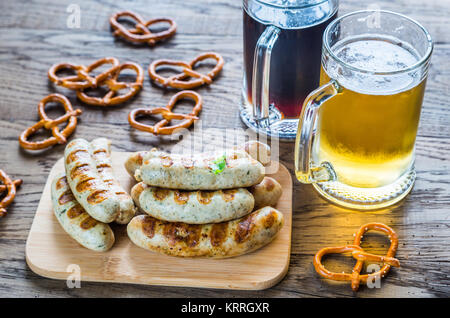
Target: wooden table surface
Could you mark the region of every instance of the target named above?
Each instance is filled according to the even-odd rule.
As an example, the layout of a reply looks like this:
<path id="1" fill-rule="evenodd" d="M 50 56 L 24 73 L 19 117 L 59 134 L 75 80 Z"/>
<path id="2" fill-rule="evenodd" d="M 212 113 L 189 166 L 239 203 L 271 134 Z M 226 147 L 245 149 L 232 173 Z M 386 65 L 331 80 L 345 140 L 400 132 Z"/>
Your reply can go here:
<path id="1" fill-rule="evenodd" d="M 400 12 L 418 20 L 430 31 L 435 43 L 416 147 L 417 182 L 410 195 L 398 206 L 378 212 L 355 212 L 333 206 L 321 199 L 311 186 L 294 182 L 292 252 L 289 270 L 285 279 L 271 289 L 260 291 L 239 291 L 92 283 L 82 283 L 80 289 L 68 289 L 65 282 L 39 277 L 28 268 L 25 261 L 25 244 L 37 205 L 51 166 L 62 156 L 64 147 L 58 146 L 38 154 L 32 154 L 19 148 L 17 139 L 20 133 L 37 120 L 36 106 L 42 97 L 53 92 L 60 92 L 69 97 L 73 104 L 84 111 L 74 137 L 92 138 L 96 136 L 106 136 L 113 140 L 113 149 L 117 151 L 135 151 L 157 146 L 169 150 L 177 143 L 131 130 L 127 121 L 127 112 L 136 107 L 165 105 L 171 94 L 151 85 L 145 72 L 144 90 L 130 103 L 111 109 L 88 107 L 77 100 L 74 93 L 48 83 L 46 72 L 53 63 L 67 61 L 88 63 L 105 56 L 114 56 L 123 61 L 129 60 L 139 63 L 146 69 L 151 60 L 160 58 L 187 59 L 205 51 L 215 50 L 224 56 L 226 63 L 221 76 L 208 88 L 197 89 L 204 97 L 205 105 L 201 115 L 204 127 L 217 128 L 218 132 L 226 128 L 244 128 L 238 114 L 242 73 L 242 20 L 240 0 L 204 0 L 126 1 L 46 0 L 22 1 L 0 1 L 0 167 L 16 178 L 22 178 L 24 182 L 7 216 L 0 220 L 0 297 L 102 297 L 189 297 L 193 296 L 216 297 L 429 297 L 450 296 L 450 139 L 450 35 L 449 29 L 450 0 L 394 0 L 376 1 L 380 8 Z M 355 295 L 346 284 L 334 284 L 319 278 L 312 266 L 313 255 L 322 247 L 346 244 L 352 242 L 354 232 L 364 223 L 373 221 L 384 222 L 396 230 L 400 238 L 397 256 L 403 266 L 399 269 L 393 269 L 378 289 L 363 288 Z M 146 17 L 170 16 L 178 22 L 178 32 L 174 38 L 153 48 L 132 45 L 112 37 L 108 21 L 110 14 L 123 9 L 133 10 Z M 387 241 L 377 235 L 366 235 L 365 248 L 381 254 L 387 249 Z M 68 28 L 66 22 L 70 13 L 66 10 L 71 3 L 78 4 L 81 10 L 81 28 Z M 340 14 L 367 8 L 371 0 L 341 0 Z M 283 142 L 280 146 L 280 160 L 293 172 L 293 144 Z M 351 269 L 351 261 L 343 257 L 335 257 L 326 262 L 334 269 Z"/>

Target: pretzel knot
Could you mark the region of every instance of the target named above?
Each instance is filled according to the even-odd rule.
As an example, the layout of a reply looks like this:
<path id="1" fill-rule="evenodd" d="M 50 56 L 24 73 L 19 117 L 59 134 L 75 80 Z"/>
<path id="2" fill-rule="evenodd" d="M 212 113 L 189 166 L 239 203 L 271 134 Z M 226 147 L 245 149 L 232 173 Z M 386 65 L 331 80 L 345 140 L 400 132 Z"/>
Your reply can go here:
<path id="1" fill-rule="evenodd" d="M 38 106 L 38 113 L 41 120 L 32 126 L 23 131 L 19 138 L 19 143 L 21 147 L 31 150 L 37 150 L 49 147 L 59 143 L 60 144 L 66 143 L 68 137 L 72 134 L 76 127 L 77 121 L 76 117 L 82 113 L 81 109 L 74 110 L 69 100 L 64 96 L 60 94 L 50 94 L 41 100 Z M 66 113 L 56 119 L 50 119 L 45 112 L 45 105 L 50 102 L 58 102 L 65 108 Z M 37 132 L 41 127 L 52 131 L 52 137 L 41 141 L 33 142 L 28 141 L 29 137 Z M 57 126 L 67 121 L 69 122 L 61 132 Z"/>
<path id="2" fill-rule="evenodd" d="M 77 90 L 77 97 L 84 102 L 91 105 L 100 106 L 108 106 L 120 104 L 128 100 L 138 93 L 143 86 L 144 75 L 143 69 L 138 64 L 130 62 L 122 64 L 106 79 L 98 84 L 99 86 L 106 85 L 110 90 L 102 97 L 95 97 L 87 95 L 83 89 Z M 117 80 L 121 72 L 126 69 L 133 70 L 136 74 L 136 78 L 134 82 L 121 82 Z M 119 91 L 124 89 L 129 90 L 123 94 L 119 94 Z"/>
<path id="3" fill-rule="evenodd" d="M 96 87 L 100 83 L 115 73 L 120 66 L 118 59 L 111 57 L 106 57 L 96 61 L 87 67 L 83 65 L 76 65 L 68 63 L 55 64 L 48 70 L 48 76 L 50 80 L 60 86 L 75 90 L 88 88 L 89 87 Z M 94 77 L 90 75 L 94 70 L 106 64 L 111 64 L 111 67 L 100 74 Z M 62 70 L 72 70 L 77 74 L 73 76 L 60 77 L 55 74 Z"/>
<path id="4" fill-rule="evenodd" d="M 350 281 L 353 291 L 357 291 L 361 282 L 365 284 L 369 280 L 378 279 L 385 276 L 389 271 L 391 266 L 398 267 L 400 266 L 400 262 L 394 257 L 398 246 L 398 235 L 389 227 L 381 223 L 368 223 L 360 228 L 356 234 L 353 245 L 349 245 L 337 247 L 330 247 L 324 248 L 317 252 L 314 258 L 314 266 L 317 273 L 325 278 L 338 281 Z M 370 230 L 381 232 L 387 235 L 391 241 L 391 244 L 386 256 L 382 256 L 368 253 L 363 250 L 360 245 L 363 235 Z M 351 274 L 345 273 L 334 273 L 326 269 L 322 263 L 322 257 L 327 254 L 335 254 L 348 253 L 350 252 L 357 262 L 353 269 Z M 362 275 L 360 273 L 363 267 L 365 261 L 379 262 L 383 264 L 382 268 L 378 271 L 374 273 Z"/>
<path id="5" fill-rule="evenodd" d="M 208 52 L 198 56 L 193 60 L 189 62 L 170 60 L 157 60 L 150 64 L 148 71 L 151 79 L 164 87 L 170 87 L 178 89 L 191 89 L 206 84 L 211 84 L 213 79 L 217 76 L 222 69 L 224 64 L 224 60 L 219 54 L 212 52 Z M 206 74 L 202 74 L 193 70 L 197 63 L 210 58 L 215 59 L 216 63 L 215 67 L 209 72 Z M 157 73 L 157 68 L 160 66 L 179 66 L 183 68 L 183 72 L 167 78 L 162 76 Z M 193 78 L 190 80 L 185 80 L 189 78 Z"/>
<path id="6" fill-rule="evenodd" d="M 0 202 L 0 217 L 4 217 L 5 216 L 7 212 L 6 208 L 11 204 L 15 197 L 16 193 L 16 187 L 20 186 L 22 184 L 22 180 L 18 179 L 13 181 L 11 179 L 4 171 L 0 169 L 0 181 L 2 181 L 3 185 L 0 185 L 0 195 L 4 193 L 5 191 L 7 192 L 3 199 Z"/>
<path id="7" fill-rule="evenodd" d="M 131 42 L 136 43 L 146 43 L 152 46 L 157 42 L 167 38 L 171 37 L 175 34 L 177 26 L 175 22 L 171 19 L 167 18 L 161 18 L 153 19 L 148 21 L 144 21 L 142 17 L 138 14 L 130 11 L 125 11 L 116 13 L 110 17 L 110 24 L 114 31 L 114 36 L 120 36 L 126 39 Z M 166 30 L 160 32 L 154 33 L 151 32 L 148 27 L 153 24 L 159 23 L 164 22 L 169 23 L 169 28 Z M 122 24 L 118 22 L 119 18 L 124 16 L 132 18 L 135 22 L 135 29 L 129 29 L 125 28 Z"/>
<path id="8" fill-rule="evenodd" d="M 135 109 L 129 113 L 128 120 L 131 126 L 139 130 L 149 132 L 154 134 L 169 135 L 173 133 L 177 129 L 190 127 L 198 117 L 197 117 L 202 108 L 203 101 L 201 95 L 193 91 L 181 91 L 173 96 L 166 107 L 158 107 L 150 109 L 146 108 L 141 108 Z M 195 105 L 190 114 L 185 114 L 173 113 L 172 110 L 176 103 L 182 99 L 190 99 L 194 101 Z M 153 126 L 143 124 L 137 121 L 135 117 L 142 116 L 146 116 L 156 115 L 159 114 L 164 118 Z M 174 119 L 177 120 L 183 120 L 179 124 L 168 126 L 169 122 Z"/>

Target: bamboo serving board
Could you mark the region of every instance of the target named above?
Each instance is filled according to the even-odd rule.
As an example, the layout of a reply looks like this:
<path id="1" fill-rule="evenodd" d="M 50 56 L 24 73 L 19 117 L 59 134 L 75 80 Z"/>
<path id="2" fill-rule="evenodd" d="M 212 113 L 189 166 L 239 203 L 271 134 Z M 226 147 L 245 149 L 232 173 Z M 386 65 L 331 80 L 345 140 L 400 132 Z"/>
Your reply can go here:
<path id="1" fill-rule="evenodd" d="M 111 224 L 116 238 L 114 246 L 107 252 L 102 253 L 89 250 L 81 246 L 64 231 L 54 215 L 51 200 L 51 183 L 55 175 L 64 170 L 62 157 L 51 170 L 33 221 L 26 245 L 26 260 L 28 265 L 36 274 L 50 278 L 66 280 L 73 272 L 73 264 L 79 265 L 81 281 L 124 283 L 230 289 L 256 290 L 269 288 L 279 282 L 287 273 L 290 257 L 292 210 L 292 180 L 288 171 L 281 163 L 277 173 L 270 175 L 280 183 L 284 191 L 276 208 L 284 214 L 285 224 L 276 238 L 268 245 L 250 254 L 227 259 L 181 258 L 163 255 L 140 248 L 133 244 L 128 237 L 124 225 Z M 135 182 L 128 174 L 122 165 L 130 153 L 112 152 L 112 158 L 114 171 L 122 186 L 129 191 Z"/>

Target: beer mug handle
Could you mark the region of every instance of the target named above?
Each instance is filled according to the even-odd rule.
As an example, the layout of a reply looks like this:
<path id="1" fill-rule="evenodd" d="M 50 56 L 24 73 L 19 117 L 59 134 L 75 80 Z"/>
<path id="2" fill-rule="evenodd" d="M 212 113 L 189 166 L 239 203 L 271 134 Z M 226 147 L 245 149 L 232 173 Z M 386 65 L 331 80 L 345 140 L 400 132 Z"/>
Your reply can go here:
<path id="1" fill-rule="evenodd" d="M 332 181 L 336 179 L 336 175 L 330 163 L 326 162 L 321 163 L 319 166 L 313 163 L 311 159 L 312 144 L 314 131 L 319 109 L 323 103 L 339 93 L 340 89 L 338 83 L 332 80 L 328 83 L 311 92 L 305 100 L 299 120 L 295 146 L 295 171 L 297 179 L 303 183 L 310 183 Z"/>
<path id="2" fill-rule="evenodd" d="M 269 87 L 270 73 L 271 53 L 274 45 L 278 38 L 280 31 L 280 29 L 270 24 L 264 31 L 259 38 L 255 48 L 253 70 L 252 87 L 253 116 L 260 127 L 269 127 Z"/>

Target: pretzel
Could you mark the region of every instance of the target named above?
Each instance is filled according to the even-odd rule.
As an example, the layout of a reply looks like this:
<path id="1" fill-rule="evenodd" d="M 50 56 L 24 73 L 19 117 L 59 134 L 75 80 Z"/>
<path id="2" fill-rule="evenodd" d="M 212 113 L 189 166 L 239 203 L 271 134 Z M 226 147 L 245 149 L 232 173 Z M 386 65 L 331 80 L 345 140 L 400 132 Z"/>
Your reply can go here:
<path id="1" fill-rule="evenodd" d="M 62 63 L 53 65 L 48 72 L 48 76 L 50 80 L 60 86 L 63 86 L 70 89 L 84 89 L 90 87 L 96 87 L 100 83 L 116 72 L 119 67 L 120 67 L 118 59 L 111 57 L 107 57 L 98 60 L 87 67 L 83 65 L 76 65 L 68 63 Z M 94 77 L 91 76 L 90 73 L 104 64 L 109 64 L 113 65 L 109 69 Z M 75 76 L 59 77 L 56 74 L 57 72 L 64 69 L 72 70 L 76 72 Z"/>
<path id="2" fill-rule="evenodd" d="M 152 46 L 157 42 L 167 38 L 171 37 L 175 34 L 177 26 L 173 20 L 169 18 L 162 18 L 152 19 L 148 21 L 144 21 L 142 17 L 138 14 L 130 11 L 124 11 L 122 12 L 118 12 L 110 17 L 110 22 L 111 26 L 114 30 L 114 35 L 123 37 L 129 41 L 135 43 L 146 43 Z M 134 29 L 129 29 L 125 28 L 122 24 L 118 22 L 117 19 L 124 16 L 130 17 L 137 22 Z M 152 33 L 148 27 L 153 24 L 161 22 L 166 22 L 170 24 L 169 29 L 156 33 Z"/>
<path id="3" fill-rule="evenodd" d="M 19 140 L 20 146 L 26 149 L 35 150 L 43 149 L 58 144 L 63 144 L 67 142 L 67 138 L 72 134 L 76 127 L 77 121 L 76 117 L 83 112 L 79 109 L 74 111 L 70 102 L 66 97 L 60 94 L 50 94 L 41 100 L 38 106 L 38 113 L 41 120 L 21 133 Z M 63 105 L 66 113 L 56 119 L 50 119 L 45 112 L 45 105 L 50 102 L 57 102 Z M 40 128 L 43 128 L 51 130 L 53 136 L 41 141 L 34 142 L 28 141 L 29 137 L 37 132 Z M 59 130 L 58 125 L 67 121 L 69 122 L 62 131 Z"/>
<path id="4" fill-rule="evenodd" d="M 15 197 L 16 193 L 16 187 L 20 186 L 22 184 L 22 180 L 20 179 L 12 181 L 10 177 L 2 170 L 0 168 L 0 179 L 3 183 L 3 185 L 0 185 L 0 194 L 1 194 L 6 191 L 7 193 L 5 197 L 0 201 L 0 217 L 4 217 L 7 213 L 7 212 L 6 208 L 11 204 Z"/>
<path id="5" fill-rule="evenodd" d="M 121 64 L 115 71 L 112 76 L 103 81 L 99 83 L 99 86 L 105 85 L 110 89 L 103 98 L 97 97 L 88 96 L 82 89 L 77 91 L 77 97 L 84 102 L 90 105 L 103 106 L 107 106 L 116 105 L 124 102 L 128 100 L 138 93 L 142 87 L 144 78 L 143 69 L 137 64 L 130 62 L 126 62 L 128 63 Z M 119 75 L 123 69 L 130 69 L 136 71 L 136 78 L 135 82 L 131 83 L 127 82 L 121 82 L 117 81 Z M 123 89 L 128 89 L 127 93 L 118 96 L 118 91 Z"/>
<path id="6" fill-rule="evenodd" d="M 158 107 L 150 109 L 146 108 L 141 108 L 135 109 L 129 113 L 128 120 L 131 126 L 139 130 L 149 132 L 158 135 L 170 135 L 177 129 L 190 127 L 194 122 L 194 121 L 199 119 L 197 116 L 201 110 L 203 102 L 201 95 L 193 91 L 181 91 L 174 95 L 170 100 L 166 107 Z M 176 103 L 180 100 L 185 98 L 191 99 L 196 103 L 190 114 L 185 114 L 173 113 L 172 110 Z M 164 118 L 153 126 L 140 123 L 136 120 L 136 116 L 149 115 L 155 115 L 160 114 Z M 172 119 L 180 120 L 184 120 L 177 125 L 167 126 Z"/>
<path id="7" fill-rule="evenodd" d="M 212 52 L 208 52 L 198 56 L 193 60 L 189 62 L 170 60 L 157 60 L 150 64 L 148 70 L 150 78 L 164 87 L 170 87 L 180 89 L 190 89 L 201 86 L 205 84 L 211 84 L 213 80 L 223 68 L 224 62 L 223 58 L 219 54 Z M 210 72 L 205 75 L 194 71 L 193 69 L 197 63 L 209 58 L 213 58 L 217 61 L 216 65 Z M 163 66 L 161 65 L 180 66 L 183 68 L 183 73 L 178 74 L 166 78 L 158 74 L 156 70 L 158 66 Z M 192 80 L 184 81 L 189 77 L 193 78 Z"/>
<path id="8" fill-rule="evenodd" d="M 329 247 L 321 249 L 315 256 L 313 264 L 317 273 L 325 278 L 338 281 L 351 281 L 351 286 L 353 291 L 357 291 L 361 282 L 365 284 L 368 280 L 380 277 L 384 277 L 389 271 L 391 266 L 398 267 L 400 266 L 400 262 L 394 257 L 398 246 L 398 236 L 391 228 L 384 224 L 380 223 L 369 223 L 362 226 L 355 235 L 353 245 L 349 245 L 337 247 Z M 389 237 L 391 244 L 386 256 L 382 256 L 368 253 L 363 250 L 360 246 L 363 235 L 370 230 L 372 230 L 384 233 Z M 325 268 L 321 261 L 323 256 L 327 254 L 334 254 L 347 253 L 350 252 L 357 262 L 353 269 L 351 274 L 345 273 L 337 273 L 331 272 Z M 364 261 L 382 262 L 383 266 L 378 272 L 362 275 L 360 273 L 363 267 Z"/>

